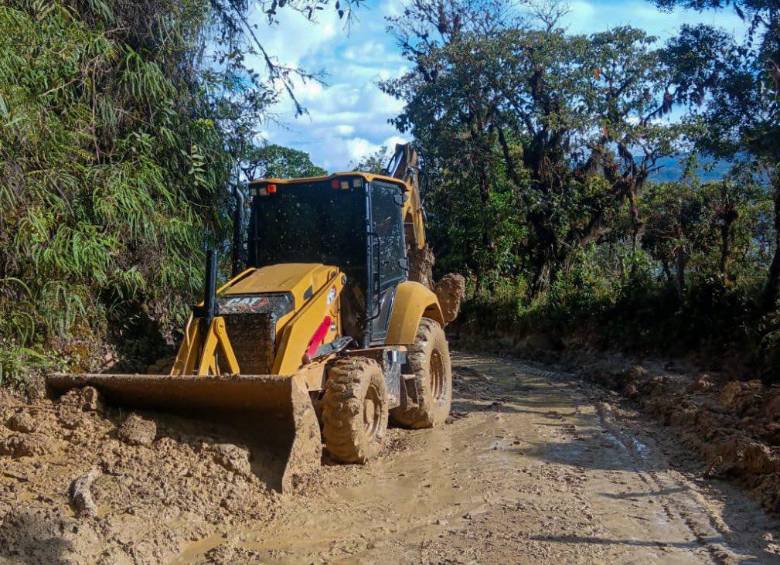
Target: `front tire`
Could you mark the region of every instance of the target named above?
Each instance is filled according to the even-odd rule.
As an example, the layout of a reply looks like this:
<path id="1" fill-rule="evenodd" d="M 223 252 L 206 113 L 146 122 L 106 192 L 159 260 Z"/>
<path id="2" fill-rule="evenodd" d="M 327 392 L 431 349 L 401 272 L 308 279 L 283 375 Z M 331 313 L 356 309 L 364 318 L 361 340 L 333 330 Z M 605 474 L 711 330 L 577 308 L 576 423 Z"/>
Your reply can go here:
<path id="1" fill-rule="evenodd" d="M 409 428 L 430 428 L 444 423 L 450 412 L 452 393 L 452 373 L 449 349 L 445 334 L 440 324 L 430 318 L 422 318 L 419 325 L 415 342 L 409 349 L 407 354 L 408 370 L 414 374 L 411 385 L 407 384 L 407 393 L 413 403 L 409 406 L 401 406 L 391 411 L 391 417 L 394 423 Z"/>
<path id="2" fill-rule="evenodd" d="M 383 374 L 380 367 L 374 360 L 361 357 L 346 357 L 335 361 L 328 369 L 328 375 L 322 405 L 323 435 L 326 450 L 334 460 L 344 463 L 364 463 L 378 454 L 382 446 L 388 425 L 388 397 Z"/>

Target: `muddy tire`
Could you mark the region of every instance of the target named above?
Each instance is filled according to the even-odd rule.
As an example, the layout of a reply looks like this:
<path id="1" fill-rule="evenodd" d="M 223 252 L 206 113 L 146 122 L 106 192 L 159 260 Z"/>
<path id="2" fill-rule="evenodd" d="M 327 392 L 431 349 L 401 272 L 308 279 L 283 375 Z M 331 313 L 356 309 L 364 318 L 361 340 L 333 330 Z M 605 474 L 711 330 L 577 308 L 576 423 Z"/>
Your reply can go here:
<path id="1" fill-rule="evenodd" d="M 414 344 L 408 350 L 406 372 L 414 374 L 413 386 L 407 386 L 407 391 L 413 404 L 407 407 L 401 406 L 391 410 L 391 418 L 394 423 L 409 428 L 428 428 L 443 424 L 449 414 L 452 396 L 452 373 L 449 349 L 445 334 L 440 324 L 428 318 L 421 318 Z"/>
<path id="2" fill-rule="evenodd" d="M 328 376 L 322 403 L 322 428 L 326 452 L 335 460 L 344 463 L 364 463 L 376 455 L 381 449 L 388 425 L 388 397 L 383 374 L 379 365 L 373 360 L 361 357 L 347 357 L 335 361 L 328 369 Z"/>

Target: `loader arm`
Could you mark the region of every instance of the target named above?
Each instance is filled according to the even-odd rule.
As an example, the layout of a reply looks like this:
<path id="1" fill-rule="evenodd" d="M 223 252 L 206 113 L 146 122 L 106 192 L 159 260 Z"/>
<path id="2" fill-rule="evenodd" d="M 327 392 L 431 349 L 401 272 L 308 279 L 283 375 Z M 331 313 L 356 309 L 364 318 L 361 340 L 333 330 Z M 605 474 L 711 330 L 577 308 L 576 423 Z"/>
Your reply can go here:
<path id="1" fill-rule="evenodd" d="M 240 368 L 226 331 L 224 318 L 218 316 L 213 319 L 204 332 L 202 318 L 190 315 L 184 331 L 184 338 L 178 350 L 174 365 L 170 372 L 171 376 L 197 373 L 201 376 L 209 374 L 219 375 L 219 367 L 215 354 L 218 350 L 223 356 L 231 374 L 240 374 Z M 245 270 L 217 289 L 215 293 L 220 293 L 232 285 L 236 284 L 256 270 L 251 268 Z M 201 307 L 205 304 L 201 302 L 196 306 Z"/>

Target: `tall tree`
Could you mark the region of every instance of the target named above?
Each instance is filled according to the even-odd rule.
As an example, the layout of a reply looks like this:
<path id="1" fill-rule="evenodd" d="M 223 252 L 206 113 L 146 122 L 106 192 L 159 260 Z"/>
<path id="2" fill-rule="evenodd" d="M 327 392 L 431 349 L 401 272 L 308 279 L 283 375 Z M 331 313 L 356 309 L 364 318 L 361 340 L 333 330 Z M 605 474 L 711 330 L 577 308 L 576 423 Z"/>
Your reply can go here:
<path id="1" fill-rule="evenodd" d="M 0 375 L 24 364 L 23 357 L 46 348 L 64 362 L 84 365 L 104 356 L 100 350 L 109 332 L 120 347 L 128 346 L 134 337 L 169 332 L 178 325 L 199 286 L 204 236 L 221 242 L 226 236 L 229 173 L 235 148 L 253 137 L 269 105 L 297 79 L 310 78 L 305 72 L 280 66 L 245 19 L 255 3 L 248 0 L 143 0 L 124 2 L 65 0 L 38 1 L 9 0 L 0 4 L 0 337 Z M 288 9 L 302 9 L 306 18 L 327 5 L 327 0 L 306 0 L 288 4 Z M 265 73 L 248 68 L 245 57 L 253 52 L 263 56 Z M 279 2 L 260 6 L 273 19 Z M 353 3 L 342 0 L 339 6 L 348 9 Z"/>
<path id="2" fill-rule="evenodd" d="M 652 36 L 628 26 L 589 36 L 569 35 L 557 24 L 563 12 L 554 5 L 529 22 L 518 19 L 501 4 L 486 2 L 478 5 L 442 0 L 416 0 L 392 26 L 413 69 L 402 78 L 383 83 L 384 90 L 407 103 L 396 124 L 420 140 L 429 164 L 433 163 L 451 183 L 445 199 L 465 198 L 457 205 L 478 209 L 478 234 L 469 226 L 456 227 L 466 239 L 467 261 L 479 274 L 498 268 L 499 240 L 528 230 L 516 255 L 531 274 L 529 291 L 532 296 L 544 290 L 566 264 L 573 250 L 610 232 L 610 219 L 627 201 L 632 213 L 635 243 L 642 234 L 636 196 L 661 156 L 673 154 L 682 126 L 659 121 L 679 99 L 675 83 L 675 70 Z"/>
<path id="3" fill-rule="evenodd" d="M 657 0 L 656 4 L 665 10 L 678 6 L 700 10 L 732 9 L 749 25 L 744 41 L 709 26 L 684 27 L 673 43 L 673 55 L 686 63 L 686 73 L 692 95 L 690 101 L 699 106 L 698 117 L 702 125 L 696 141 L 702 149 L 719 156 L 751 158 L 769 179 L 773 190 L 775 236 L 773 257 L 768 270 L 763 302 L 765 311 L 776 309 L 780 293 L 780 145 L 777 141 L 780 137 L 780 6 L 772 0 Z"/>
<path id="4" fill-rule="evenodd" d="M 246 179 L 250 180 L 260 178 L 292 178 L 321 176 L 327 174 L 326 170 L 312 163 L 308 153 L 274 144 L 251 147 L 240 161 L 240 167 Z"/>

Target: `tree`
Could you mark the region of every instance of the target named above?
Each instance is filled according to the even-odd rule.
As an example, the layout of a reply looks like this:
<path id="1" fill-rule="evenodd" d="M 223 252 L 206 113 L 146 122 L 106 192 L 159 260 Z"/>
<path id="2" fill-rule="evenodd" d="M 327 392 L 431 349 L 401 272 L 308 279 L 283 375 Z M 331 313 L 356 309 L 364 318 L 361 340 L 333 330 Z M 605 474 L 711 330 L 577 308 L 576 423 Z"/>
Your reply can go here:
<path id="1" fill-rule="evenodd" d="M 384 174 L 388 159 L 388 154 L 387 147 L 383 146 L 374 152 L 363 156 L 358 162 L 350 164 L 350 168 L 354 171 L 359 171 L 377 174 Z"/>
<path id="2" fill-rule="evenodd" d="M 700 106 L 698 116 L 702 126 L 695 140 L 702 150 L 718 156 L 728 156 L 752 159 L 768 176 L 774 196 L 774 254 L 768 270 L 763 300 L 764 311 L 775 310 L 780 293 L 780 145 L 776 142 L 780 137 L 780 8 L 773 0 L 735 0 L 725 3 L 718 0 L 657 0 L 656 4 L 664 9 L 682 6 L 699 10 L 733 8 L 739 17 L 749 24 L 747 38 L 741 44 L 729 35 L 707 26 L 684 27 L 671 46 L 674 56 L 687 62 L 686 72 L 693 94 L 689 101 Z"/>
<path id="3" fill-rule="evenodd" d="M 243 174 L 248 181 L 259 178 L 294 178 L 320 176 L 326 175 L 327 171 L 313 164 L 308 153 L 301 151 L 273 144 L 268 144 L 261 146 L 253 146 L 246 153 L 240 164 Z"/>
<path id="4" fill-rule="evenodd" d="M 281 66 L 265 49 L 245 18 L 255 3 L 248 0 L 144 0 L 129 2 L 54 0 L 47 2 L 8 0 L 0 8 L 0 374 L 20 368 L 26 359 L 52 358 L 84 368 L 103 356 L 107 337 L 126 352 L 154 355 L 156 346 L 186 319 L 191 302 L 202 287 L 203 243 L 222 244 L 227 238 L 230 173 L 237 148 L 253 138 L 269 104 L 282 92 L 293 94 L 293 80 L 316 78 L 300 70 Z M 328 0 L 304 0 L 287 6 L 311 18 Z M 262 54 L 266 73 L 255 72 L 245 65 L 246 54 Z M 271 19 L 281 3 L 273 2 L 262 6 Z M 346 18 L 352 2 L 341 0 L 340 12 Z"/>
<path id="5" fill-rule="evenodd" d="M 392 24 L 405 55 L 414 68 L 402 78 L 381 83 L 384 91 L 405 101 L 404 111 L 394 122 L 403 131 L 410 131 L 420 143 L 427 163 L 440 175 L 434 184 L 447 211 L 463 210 L 463 220 L 449 224 L 450 236 L 464 239 L 447 247 L 458 250 L 478 277 L 503 269 L 530 272 L 529 295 L 534 296 L 545 290 L 561 269 L 566 269 L 572 250 L 609 234 L 610 221 L 627 201 L 632 212 L 634 246 L 642 234 L 636 196 L 661 157 L 672 154 L 683 127 L 658 121 L 680 99 L 674 85 L 676 74 L 663 49 L 654 48 L 655 39 L 638 29 L 624 27 L 588 36 L 569 35 L 556 24 L 563 12 L 554 5 L 529 23 L 516 19 L 501 3 L 483 2 L 476 5 L 457 1 L 417 0 Z"/>

